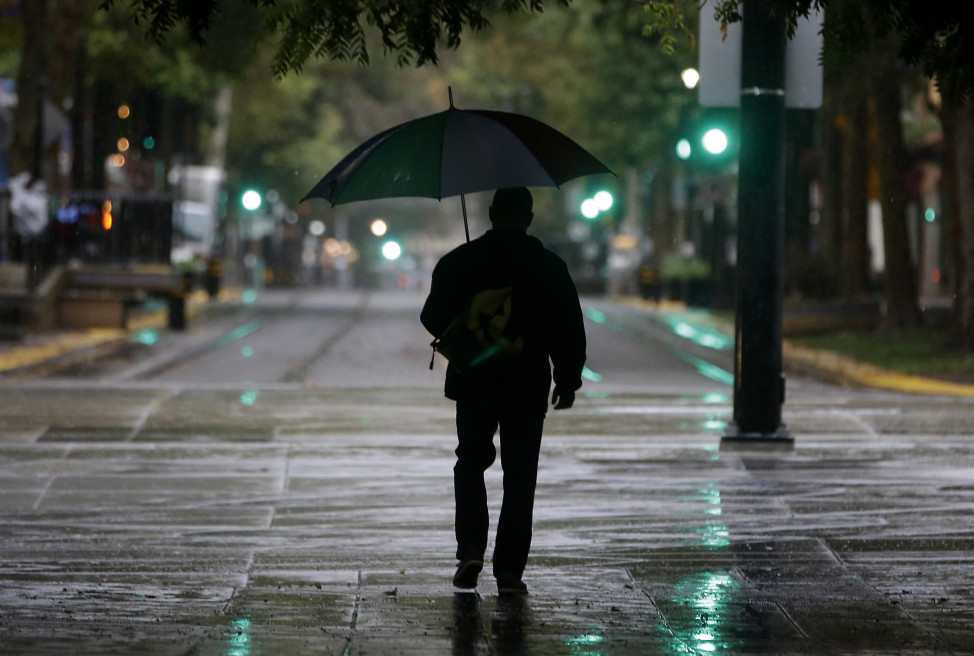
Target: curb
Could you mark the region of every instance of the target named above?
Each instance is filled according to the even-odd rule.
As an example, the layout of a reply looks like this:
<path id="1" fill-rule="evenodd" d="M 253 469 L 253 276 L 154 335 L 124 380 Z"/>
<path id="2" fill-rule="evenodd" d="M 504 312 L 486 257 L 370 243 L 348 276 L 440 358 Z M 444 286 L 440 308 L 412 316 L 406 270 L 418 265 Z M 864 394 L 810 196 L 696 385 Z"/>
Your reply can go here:
<path id="1" fill-rule="evenodd" d="M 6 349 L 0 348 L 0 381 L 13 381 L 36 377 L 57 371 L 89 360 L 106 356 L 129 343 L 131 336 L 143 331 L 165 329 L 168 321 L 167 310 L 161 309 L 131 320 L 127 328 L 93 328 L 85 330 L 66 331 L 37 336 L 36 343 L 14 345 Z M 213 304 L 205 292 L 195 291 L 187 299 L 187 316 L 191 318 L 207 311 Z M 231 295 L 222 293 L 217 302 L 222 304 L 231 299 Z"/>
<path id="2" fill-rule="evenodd" d="M 917 394 L 954 396 L 974 398 L 974 384 L 958 383 L 896 372 L 867 364 L 834 352 L 813 349 L 797 345 L 786 339 L 782 346 L 783 365 L 787 371 L 817 378 L 842 385 L 881 389 Z M 693 321 L 685 305 L 673 302 L 665 302 L 658 306 L 654 303 L 637 297 L 618 297 L 617 302 L 637 308 L 662 314 L 679 314 L 684 323 Z M 717 330 L 732 339 L 734 335 L 733 325 L 711 314 L 709 320 L 700 325 Z"/>
<path id="3" fill-rule="evenodd" d="M 816 350 L 796 345 L 786 340 L 783 345 L 783 356 L 790 368 L 802 373 L 809 373 L 842 384 L 920 394 L 958 396 L 974 398 L 974 385 L 947 381 L 900 373 L 860 362 L 848 357 L 832 352 Z"/>

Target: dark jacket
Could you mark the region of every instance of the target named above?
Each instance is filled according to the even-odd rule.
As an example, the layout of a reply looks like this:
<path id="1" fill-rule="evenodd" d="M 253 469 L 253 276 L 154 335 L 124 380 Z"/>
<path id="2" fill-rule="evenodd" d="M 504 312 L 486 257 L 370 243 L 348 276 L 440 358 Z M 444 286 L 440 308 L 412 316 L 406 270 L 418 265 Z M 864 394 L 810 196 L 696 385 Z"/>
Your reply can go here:
<path id="1" fill-rule="evenodd" d="M 473 295 L 482 290 L 513 286 L 516 309 L 521 318 L 525 344 L 523 354 L 491 372 L 465 375 L 448 365 L 445 387 L 446 397 L 456 400 L 485 395 L 496 397 L 511 405 L 545 411 L 552 378 L 558 387 L 574 391 L 581 387 L 581 374 L 585 359 L 586 341 L 581 310 L 576 289 L 564 262 L 537 239 L 517 230 L 492 229 L 479 238 L 460 246 L 444 256 L 434 269 L 431 290 L 421 314 L 421 322 L 434 337 L 439 337 L 452 319 L 460 313 Z"/>

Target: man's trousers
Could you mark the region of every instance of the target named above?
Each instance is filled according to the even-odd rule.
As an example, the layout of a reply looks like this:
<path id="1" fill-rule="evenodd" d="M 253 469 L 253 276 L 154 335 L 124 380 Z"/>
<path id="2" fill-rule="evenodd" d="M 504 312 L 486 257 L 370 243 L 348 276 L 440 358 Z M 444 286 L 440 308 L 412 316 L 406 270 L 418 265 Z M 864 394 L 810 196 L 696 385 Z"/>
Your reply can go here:
<path id="1" fill-rule="evenodd" d="M 457 401 L 457 460 L 454 470 L 456 517 L 457 558 L 462 561 L 472 559 L 483 560 L 488 542 L 489 519 L 484 474 L 497 457 L 493 439 L 499 427 L 501 458 L 503 473 L 503 496 L 493 555 L 493 572 L 513 575 L 520 578 L 525 568 L 531 544 L 534 500 L 539 456 L 545 413 L 530 412 L 494 399 L 466 399 Z"/>

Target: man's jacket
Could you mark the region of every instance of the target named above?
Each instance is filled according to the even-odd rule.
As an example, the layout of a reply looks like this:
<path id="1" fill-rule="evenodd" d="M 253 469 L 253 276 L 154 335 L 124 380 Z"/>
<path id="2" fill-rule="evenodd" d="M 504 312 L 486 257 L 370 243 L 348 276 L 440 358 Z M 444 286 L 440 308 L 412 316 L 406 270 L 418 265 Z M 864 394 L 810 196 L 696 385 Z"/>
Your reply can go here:
<path id="1" fill-rule="evenodd" d="M 475 293 L 488 289 L 513 287 L 515 308 L 520 320 L 524 337 L 524 352 L 518 357 L 487 373 L 463 374 L 448 365 L 445 387 L 446 397 L 456 400 L 486 395 L 518 407 L 545 412 L 552 376 L 557 387 L 574 391 L 581 387 L 581 374 L 586 355 L 586 341 L 581 310 L 576 289 L 565 264 L 558 256 L 543 247 L 539 240 L 516 230 L 492 229 L 479 238 L 460 246 L 444 256 L 434 269 L 430 293 L 421 314 L 421 322 L 434 337 L 440 337 L 447 326 L 465 307 Z"/>

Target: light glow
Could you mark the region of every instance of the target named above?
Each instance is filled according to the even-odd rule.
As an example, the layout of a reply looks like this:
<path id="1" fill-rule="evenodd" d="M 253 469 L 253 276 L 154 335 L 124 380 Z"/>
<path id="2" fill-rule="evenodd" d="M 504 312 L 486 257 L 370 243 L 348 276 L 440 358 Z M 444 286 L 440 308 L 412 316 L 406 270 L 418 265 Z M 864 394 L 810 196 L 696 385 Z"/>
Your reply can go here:
<path id="1" fill-rule="evenodd" d="M 385 259 L 392 261 L 396 260 L 402 255 L 402 249 L 398 242 L 397 242 L 391 240 L 384 243 L 382 247 L 382 254 Z"/>
<path id="2" fill-rule="evenodd" d="M 707 152 L 714 155 L 722 154 L 727 148 L 729 144 L 727 136 L 722 130 L 715 128 L 708 131 L 703 135 L 702 144 Z"/>
<path id="3" fill-rule="evenodd" d="M 584 217 L 588 219 L 593 219 L 597 217 L 599 212 L 598 204 L 595 200 L 590 198 L 582 202 L 581 207 L 581 212 Z"/>
<path id="4" fill-rule="evenodd" d="M 241 198 L 242 205 L 246 210 L 253 211 L 257 210 L 260 206 L 262 202 L 261 194 L 254 190 L 246 190 Z"/>

